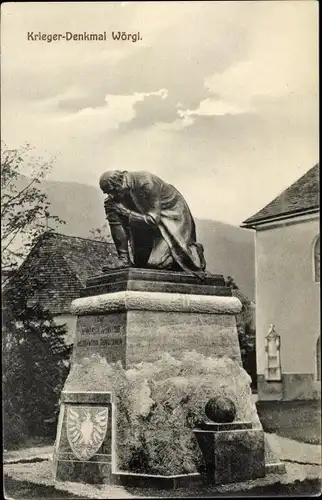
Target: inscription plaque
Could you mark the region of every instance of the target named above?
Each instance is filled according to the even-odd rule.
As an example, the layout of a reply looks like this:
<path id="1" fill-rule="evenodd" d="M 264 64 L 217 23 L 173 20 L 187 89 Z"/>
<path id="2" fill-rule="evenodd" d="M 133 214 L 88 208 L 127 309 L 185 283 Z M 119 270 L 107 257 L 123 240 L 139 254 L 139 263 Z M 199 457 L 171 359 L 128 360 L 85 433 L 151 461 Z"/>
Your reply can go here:
<path id="1" fill-rule="evenodd" d="M 80 337 L 87 337 L 93 335 L 103 335 L 110 334 L 119 336 L 125 333 L 126 318 L 124 314 L 121 314 L 119 318 L 113 314 L 108 315 L 96 316 L 86 316 L 82 317 L 82 321 L 79 325 L 78 332 Z"/>
<path id="2" fill-rule="evenodd" d="M 115 363 L 120 360 L 125 365 L 126 335 L 126 313 L 122 314 L 118 313 L 117 314 L 111 313 L 111 314 L 96 316 L 84 316 L 78 317 L 77 324 L 75 350 L 75 358 L 86 357 L 94 353 L 98 353 L 106 358 L 107 362 Z"/>

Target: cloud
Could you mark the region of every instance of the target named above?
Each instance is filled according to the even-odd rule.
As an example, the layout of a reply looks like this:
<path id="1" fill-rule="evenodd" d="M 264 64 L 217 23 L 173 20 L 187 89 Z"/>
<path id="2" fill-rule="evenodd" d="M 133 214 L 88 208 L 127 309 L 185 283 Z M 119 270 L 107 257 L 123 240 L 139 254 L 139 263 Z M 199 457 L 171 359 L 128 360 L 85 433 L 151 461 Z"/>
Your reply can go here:
<path id="1" fill-rule="evenodd" d="M 316 13 L 314 9 L 308 9 L 304 2 L 288 2 L 262 3 L 258 2 L 254 7 L 257 15 L 253 38 L 247 58 L 232 64 L 221 72 L 217 71 L 207 76 L 204 80 L 204 85 L 209 97 L 201 101 L 198 107 L 186 110 L 187 115 L 206 115 L 210 116 L 256 112 L 261 111 L 261 105 L 267 102 L 284 98 L 284 105 L 287 98 L 297 97 L 299 102 L 304 98 L 317 98 L 318 66 L 318 34 Z"/>
<path id="2" fill-rule="evenodd" d="M 180 117 L 169 123 L 165 122 L 156 122 L 154 128 L 161 131 L 169 132 L 176 131 L 180 131 L 187 127 L 191 126 L 194 122 L 194 118 L 191 117 L 186 114 L 185 114 Z"/>
<path id="3" fill-rule="evenodd" d="M 242 107 L 238 104 L 233 103 L 217 99 L 208 98 L 201 101 L 197 109 L 193 110 L 179 111 L 178 113 L 182 116 L 192 116 L 196 115 L 203 116 L 222 116 L 228 114 L 234 115 L 244 113 L 251 111 L 251 109 L 246 106 Z"/>
<path id="4" fill-rule="evenodd" d="M 146 98 L 157 97 L 163 100 L 167 98 L 169 92 L 165 89 L 161 89 L 153 92 L 137 92 L 132 95 L 117 95 L 107 94 L 104 100 L 105 102 L 103 106 L 94 107 L 88 107 L 81 109 L 75 113 L 66 115 L 62 118 L 58 118 L 59 122 L 70 125 L 77 129 L 80 134 L 86 133 L 91 129 L 99 133 L 103 132 L 110 129 L 117 129 L 121 123 L 128 122 L 134 119 L 136 112 L 135 105 L 139 102 L 143 102 Z"/>

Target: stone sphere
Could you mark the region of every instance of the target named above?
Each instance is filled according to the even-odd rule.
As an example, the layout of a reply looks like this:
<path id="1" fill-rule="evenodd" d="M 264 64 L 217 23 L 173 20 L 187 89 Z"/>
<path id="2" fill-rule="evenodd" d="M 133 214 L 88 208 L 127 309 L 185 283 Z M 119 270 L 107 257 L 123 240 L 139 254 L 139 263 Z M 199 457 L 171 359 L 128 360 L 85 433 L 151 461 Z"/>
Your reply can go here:
<path id="1" fill-rule="evenodd" d="M 209 399 L 205 407 L 205 413 L 208 418 L 214 422 L 219 423 L 228 423 L 233 422 L 236 416 L 236 408 L 234 403 L 229 398 L 221 396 L 214 397 Z"/>

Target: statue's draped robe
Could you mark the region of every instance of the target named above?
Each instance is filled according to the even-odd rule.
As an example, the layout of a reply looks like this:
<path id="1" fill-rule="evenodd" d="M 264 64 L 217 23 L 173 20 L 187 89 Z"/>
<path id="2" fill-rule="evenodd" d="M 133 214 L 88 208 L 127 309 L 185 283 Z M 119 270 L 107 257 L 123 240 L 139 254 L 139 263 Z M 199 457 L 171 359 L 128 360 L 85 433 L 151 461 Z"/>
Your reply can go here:
<path id="1" fill-rule="evenodd" d="M 147 172 L 126 172 L 123 185 L 127 194 L 123 202 L 126 207 L 140 214 L 142 220 L 146 223 L 144 228 L 130 222 L 128 228 L 130 243 L 134 257 L 142 250 L 148 249 L 147 267 L 167 269 L 175 262 L 178 267 L 186 271 L 204 271 L 206 265 L 203 254 L 203 247 L 196 242 L 196 235 L 195 224 L 189 208 L 183 196 L 171 185 L 166 183 L 156 176 Z"/>

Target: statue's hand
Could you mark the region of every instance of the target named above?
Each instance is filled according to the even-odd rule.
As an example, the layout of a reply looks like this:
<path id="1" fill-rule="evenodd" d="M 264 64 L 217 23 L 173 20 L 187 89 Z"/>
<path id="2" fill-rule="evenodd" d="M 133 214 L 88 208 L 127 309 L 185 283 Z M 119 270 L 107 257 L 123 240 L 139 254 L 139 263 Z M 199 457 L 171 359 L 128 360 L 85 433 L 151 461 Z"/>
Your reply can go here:
<path id="1" fill-rule="evenodd" d="M 104 205 L 105 213 L 108 214 L 109 212 L 110 211 L 114 209 L 115 203 L 114 199 L 112 197 L 108 196 L 104 201 Z"/>
<path id="2" fill-rule="evenodd" d="M 130 213 L 130 210 L 126 208 L 123 204 L 119 203 L 116 203 L 114 206 L 114 210 L 121 215 L 127 217 L 129 217 Z"/>

